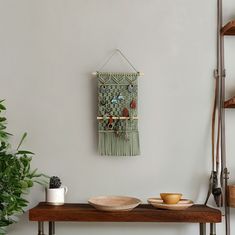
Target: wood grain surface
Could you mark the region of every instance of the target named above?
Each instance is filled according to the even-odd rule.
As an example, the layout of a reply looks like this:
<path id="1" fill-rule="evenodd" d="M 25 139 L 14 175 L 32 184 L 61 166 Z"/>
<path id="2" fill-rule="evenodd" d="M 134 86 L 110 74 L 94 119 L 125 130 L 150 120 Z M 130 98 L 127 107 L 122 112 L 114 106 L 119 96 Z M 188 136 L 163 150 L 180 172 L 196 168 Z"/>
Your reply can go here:
<path id="1" fill-rule="evenodd" d="M 42 202 L 35 207 L 29 210 L 29 221 L 70 221 L 93 222 L 174 222 L 197 223 L 217 223 L 221 222 L 221 214 L 220 210 L 215 209 L 208 207 L 204 205 L 195 205 L 185 210 L 179 211 L 163 210 L 154 208 L 152 205 L 146 204 L 141 204 L 136 208 L 131 211 L 127 212 L 105 212 L 99 211 L 94 208 L 88 204 L 80 204 L 68 203 L 61 206 L 52 206 Z"/>
<path id="2" fill-rule="evenodd" d="M 235 20 L 231 21 L 224 26 L 221 31 L 221 34 L 224 35 L 229 35 L 227 36 L 231 35 L 229 36 L 235 35 Z"/>

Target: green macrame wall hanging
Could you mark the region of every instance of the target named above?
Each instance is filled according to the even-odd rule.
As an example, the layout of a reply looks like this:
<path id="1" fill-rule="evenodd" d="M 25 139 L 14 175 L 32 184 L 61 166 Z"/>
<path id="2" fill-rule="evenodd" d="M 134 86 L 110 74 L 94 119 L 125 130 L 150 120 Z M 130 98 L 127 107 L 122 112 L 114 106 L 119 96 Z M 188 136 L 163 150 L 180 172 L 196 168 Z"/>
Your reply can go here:
<path id="1" fill-rule="evenodd" d="M 117 50 L 127 61 L 135 71 L 134 73 L 123 73 L 101 72 L 96 72 L 98 83 L 98 136 L 99 134 L 98 148 L 99 154 L 109 156 L 135 156 L 140 154 L 139 136 L 138 127 L 138 78 L 140 74 L 132 65 L 122 53 L 120 50 Z M 102 68 L 109 62 L 113 55 L 112 55 Z"/>

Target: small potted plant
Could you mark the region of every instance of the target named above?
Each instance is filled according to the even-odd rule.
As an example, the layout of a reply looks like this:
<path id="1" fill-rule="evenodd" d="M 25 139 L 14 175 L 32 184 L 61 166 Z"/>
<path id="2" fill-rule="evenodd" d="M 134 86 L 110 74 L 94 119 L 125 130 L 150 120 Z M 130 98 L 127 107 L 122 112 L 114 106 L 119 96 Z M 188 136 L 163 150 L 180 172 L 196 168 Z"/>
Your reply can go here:
<path id="1" fill-rule="evenodd" d="M 52 176 L 51 178 L 50 176 L 49 188 L 46 188 L 46 202 L 51 205 L 63 205 L 65 201 L 65 196 L 68 190 L 66 186 L 62 186 L 62 184 L 60 178 L 56 176 Z"/>

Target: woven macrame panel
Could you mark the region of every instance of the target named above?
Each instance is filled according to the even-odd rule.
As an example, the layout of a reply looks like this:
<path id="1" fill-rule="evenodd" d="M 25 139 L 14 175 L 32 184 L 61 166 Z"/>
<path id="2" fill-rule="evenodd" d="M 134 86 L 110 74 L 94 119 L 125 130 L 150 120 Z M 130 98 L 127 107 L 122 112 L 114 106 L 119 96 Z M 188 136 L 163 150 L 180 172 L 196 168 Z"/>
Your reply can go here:
<path id="1" fill-rule="evenodd" d="M 139 155 L 139 147 L 138 120 L 133 118 L 137 117 L 138 111 L 137 109 L 138 105 L 138 73 L 103 73 L 97 72 L 98 82 L 98 116 L 103 118 L 98 121 L 99 141 L 99 152 L 101 155 L 122 156 L 130 156 Z M 120 119 L 124 114 L 124 108 L 128 114 L 128 119 Z M 113 120 L 112 117 L 116 117 Z"/>

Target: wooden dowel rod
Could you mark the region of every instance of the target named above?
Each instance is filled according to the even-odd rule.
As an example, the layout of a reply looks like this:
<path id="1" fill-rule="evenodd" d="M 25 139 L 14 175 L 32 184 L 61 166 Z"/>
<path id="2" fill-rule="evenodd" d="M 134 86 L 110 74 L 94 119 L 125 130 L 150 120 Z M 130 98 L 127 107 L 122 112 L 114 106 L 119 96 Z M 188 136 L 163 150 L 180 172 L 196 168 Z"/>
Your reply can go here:
<path id="1" fill-rule="evenodd" d="M 137 120 L 139 118 L 137 117 L 113 117 L 111 118 L 115 120 L 116 119 L 124 120 L 129 119 L 133 119 Z M 103 117 L 97 117 L 97 120 L 101 120 L 105 118 Z M 111 117 L 108 117 L 104 119 L 108 119 Z"/>
<path id="2" fill-rule="evenodd" d="M 139 72 L 139 76 L 144 76 L 144 73 L 143 72 Z M 91 74 L 95 76 L 97 75 L 97 72 L 92 72 Z"/>

